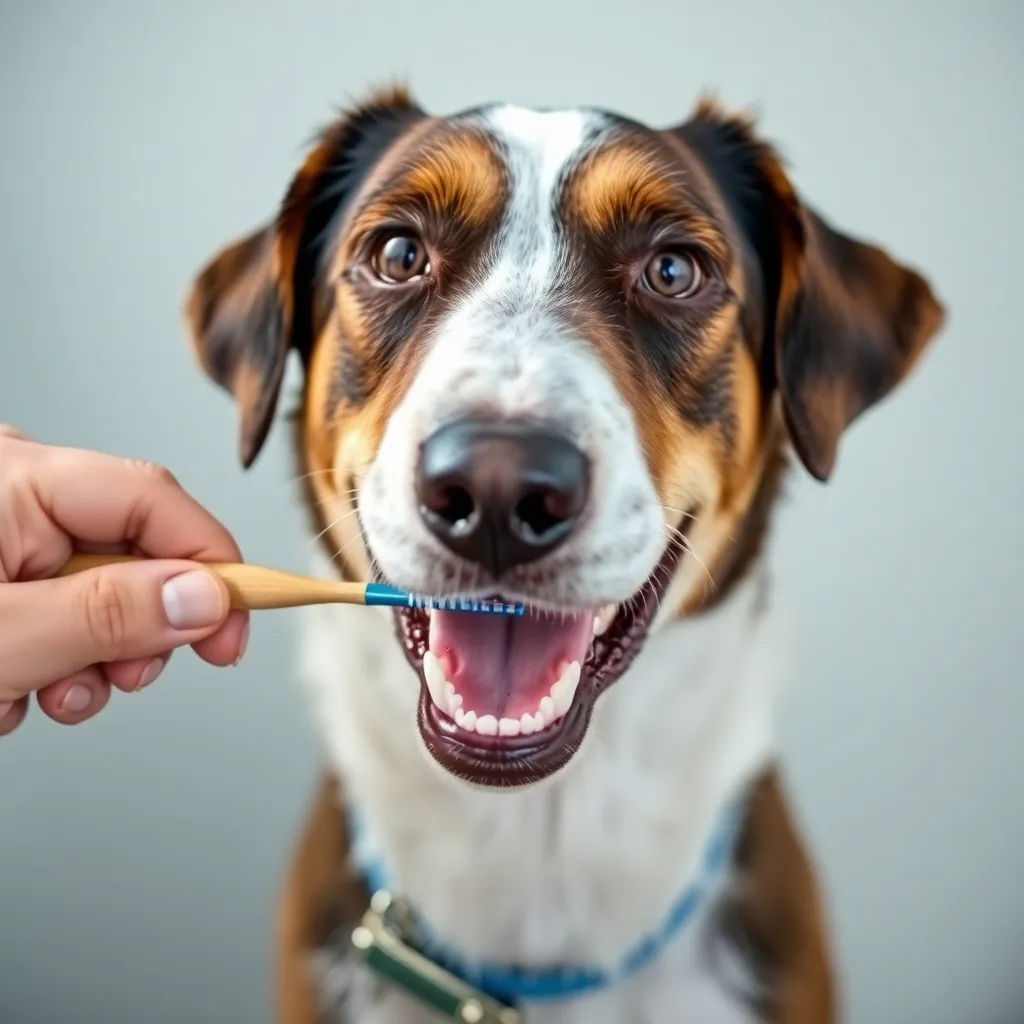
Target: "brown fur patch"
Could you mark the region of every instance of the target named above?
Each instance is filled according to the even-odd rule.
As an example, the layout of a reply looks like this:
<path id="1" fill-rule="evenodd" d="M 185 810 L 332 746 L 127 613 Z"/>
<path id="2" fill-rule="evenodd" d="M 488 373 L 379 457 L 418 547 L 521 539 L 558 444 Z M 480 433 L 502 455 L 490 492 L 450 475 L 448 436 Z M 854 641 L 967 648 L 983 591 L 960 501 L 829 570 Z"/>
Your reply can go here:
<path id="1" fill-rule="evenodd" d="M 359 559 L 360 552 L 352 552 L 347 540 L 339 544 L 337 538 L 330 533 L 330 524 L 340 513 L 332 513 L 332 505 L 340 501 L 334 482 L 335 473 L 333 465 L 313 461 L 312 446 L 307 438 L 308 430 L 302 404 L 292 415 L 292 445 L 297 471 L 297 481 L 310 532 L 331 566 L 341 579 L 351 581 L 366 580 L 367 574 L 354 568 L 352 555 Z M 349 500 L 348 511 L 353 510 Z"/>
<path id="2" fill-rule="evenodd" d="M 660 222 L 671 223 L 684 230 L 693 245 L 706 251 L 718 260 L 726 261 L 728 256 L 719 227 L 707 214 L 699 197 L 685 189 L 685 175 L 648 141 L 644 144 L 628 139 L 597 149 L 579 168 L 565 198 L 566 216 L 578 218 L 581 227 L 599 236 L 634 228 L 647 228 Z"/>
<path id="3" fill-rule="evenodd" d="M 620 144 L 600 149 L 586 162 L 576 177 L 571 199 L 584 226 L 598 233 L 614 229 L 624 220 L 645 223 L 655 214 L 678 207 L 678 195 L 671 183 L 671 172 L 649 152 L 629 144 Z"/>
<path id="4" fill-rule="evenodd" d="M 327 943 L 341 925 L 357 921 L 368 905 L 368 894 L 362 881 L 349 867 L 349 840 L 338 784 L 332 776 L 324 776 L 310 808 L 304 828 L 292 857 L 276 911 L 275 946 L 275 970 L 276 1020 L 282 1024 L 317 1024 L 320 1020 L 319 1000 L 314 983 L 310 959 L 313 952 Z"/>
<path id="5" fill-rule="evenodd" d="M 778 425 L 767 431 L 763 442 L 765 454 L 749 469 L 742 486 L 735 491 L 731 504 L 713 514 L 716 521 L 711 532 L 715 540 L 709 545 L 711 550 L 705 561 L 706 574 L 699 574 L 698 584 L 686 590 L 678 607 L 680 617 L 692 617 L 718 607 L 756 564 L 764 548 L 789 466 L 784 430 Z"/>
<path id="6" fill-rule="evenodd" d="M 771 770 L 758 782 L 751 799 L 736 855 L 737 864 L 746 882 L 734 907 L 736 936 L 746 948 L 752 948 L 767 970 L 772 992 L 765 1017 L 773 1024 L 829 1024 L 836 1018 L 836 993 L 826 941 L 825 914 L 811 861 L 800 839 L 785 800 L 782 784 L 777 771 Z"/>
<path id="7" fill-rule="evenodd" d="M 451 216 L 472 227 L 480 227 L 490 223 L 499 212 L 505 200 L 505 183 L 503 169 L 492 146 L 481 133 L 469 130 L 459 130 L 434 143 L 410 171 L 389 201 L 399 205 L 411 200 L 421 202 L 434 214 Z"/>
<path id="8" fill-rule="evenodd" d="M 406 140 L 402 160 L 392 170 L 381 168 L 365 191 L 369 198 L 346 229 L 349 240 L 357 241 L 367 232 L 383 224 L 417 215 L 462 229 L 479 229 L 492 223 L 499 214 L 507 195 L 504 171 L 496 153 L 484 135 L 477 130 L 461 127 L 432 133 L 424 132 L 426 138 Z M 341 260 L 351 259 L 351 248 L 342 246 Z"/>

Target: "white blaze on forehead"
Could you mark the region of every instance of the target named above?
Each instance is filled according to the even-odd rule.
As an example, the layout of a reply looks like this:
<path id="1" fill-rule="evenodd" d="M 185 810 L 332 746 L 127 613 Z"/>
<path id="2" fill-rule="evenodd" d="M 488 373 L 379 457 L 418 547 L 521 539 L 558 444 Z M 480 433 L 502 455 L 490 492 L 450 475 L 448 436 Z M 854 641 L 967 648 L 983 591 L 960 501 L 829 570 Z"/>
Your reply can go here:
<path id="1" fill-rule="evenodd" d="M 578 159 L 600 125 L 597 115 L 575 110 L 542 112 L 511 106 L 500 106 L 486 112 L 483 121 L 506 151 L 510 181 L 509 202 L 499 242 L 499 271 L 513 271 L 511 275 L 540 286 L 548 284 L 557 264 L 556 206 L 567 173 Z"/>
<path id="2" fill-rule="evenodd" d="M 558 414 L 574 436 L 587 435 L 587 403 L 601 400 L 595 391 L 613 391 L 610 380 L 595 380 L 588 399 L 581 392 L 574 403 L 570 393 L 584 379 L 604 376 L 597 358 L 566 328 L 553 297 L 565 276 L 567 253 L 557 210 L 567 178 L 596 141 L 606 121 L 600 114 L 577 110 L 539 111 L 501 105 L 470 116 L 494 141 L 507 170 L 508 200 L 491 250 L 481 254 L 476 280 L 439 326 L 408 397 L 434 427 L 450 419 L 486 411 L 498 415 L 556 419 Z"/>

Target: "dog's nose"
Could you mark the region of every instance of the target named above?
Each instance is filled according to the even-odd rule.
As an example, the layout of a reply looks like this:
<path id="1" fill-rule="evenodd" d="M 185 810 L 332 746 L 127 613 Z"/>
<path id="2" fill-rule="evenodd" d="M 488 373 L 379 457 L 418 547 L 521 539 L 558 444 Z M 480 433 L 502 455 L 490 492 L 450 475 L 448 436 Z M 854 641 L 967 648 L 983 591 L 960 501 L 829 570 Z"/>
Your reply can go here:
<path id="1" fill-rule="evenodd" d="M 496 577 L 511 567 L 538 559 L 558 547 L 572 534 L 588 502 L 590 469 L 587 456 L 566 437 L 534 425 L 466 420 L 446 425 L 428 438 L 421 449 L 415 480 L 421 515 L 428 528 L 453 552 L 488 569 Z"/>

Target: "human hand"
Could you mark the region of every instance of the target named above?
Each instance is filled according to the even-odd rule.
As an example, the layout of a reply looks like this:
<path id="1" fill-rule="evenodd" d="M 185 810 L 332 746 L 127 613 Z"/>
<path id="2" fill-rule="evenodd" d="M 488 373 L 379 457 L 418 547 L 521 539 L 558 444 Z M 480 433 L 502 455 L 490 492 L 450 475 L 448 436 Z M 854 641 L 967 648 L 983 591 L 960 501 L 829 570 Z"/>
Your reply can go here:
<path id="1" fill-rule="evenodd" d="M 25 718 L 33 691 L 42 710 L 57 722 L 74 725 L 93 716 L 107 704 L 112 686 L 127 692 L 139 690 L 157 677 L 175 648 L 189 645 L 208 663 L 219 666 L 236 664 L 243 654 L 248 632 L 248 614 L 229 610 L 229 597 L 222 580 L 193 563 L 200 561 L 241 561 L 241 553 L 228 531 L 186 493 L 167 471 L 154 465 L 86 451 L 38 444 L 0 423 L 0 736 L 10 732 Z M 74 551 L 125 552 L 148 556 L 144 561 L 108 565 L 67 577 L 53 578 Z"/>

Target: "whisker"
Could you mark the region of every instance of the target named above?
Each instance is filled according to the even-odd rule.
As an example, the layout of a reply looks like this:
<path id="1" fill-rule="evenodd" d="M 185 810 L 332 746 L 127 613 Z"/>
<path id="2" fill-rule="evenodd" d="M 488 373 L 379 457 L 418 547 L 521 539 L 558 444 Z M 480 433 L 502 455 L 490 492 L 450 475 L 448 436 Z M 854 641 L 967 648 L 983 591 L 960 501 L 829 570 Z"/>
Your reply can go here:
<path id="1" fill-rule="evenodd" d="M 354 537 L 351 538 L 338 548 L 331 557 L 330 562 L 335 563 L 354 542 L 361 539 L 361 534 L 357 533 Z M 375 560 L 371 557 L 372 566 L 375 570 L 379 568 L 376 564 Z"/>
<path id="2" fill-rule="evenodd" d="M 674 506 L 669 504 L 661 503 L 661 506 L 664 510 L 673 512 L 695 521 L 698 519 L 696 514 L 685 509 Z"/>
<path id="3" fill-rule="evenodd" d="M 353 508 L 333 521 L 312 539 L 311 544 L 315 544 L 320 540 L 335 527 L 356 513 L 358 510 Z"/>
<path id="4" fill-rule="evenodd" d="M 334 509 L 333 505 L 329 500 L 316 498 L 316 506 L 318 510 L 327 513 L 333 513 Z M 349 510 L 349 513 L 359 511 L 350 500 L 345 504 L 353 504 L 353 508 Z"/>
<path id="5" fill-rule="evenodd" d="M 313 470 L 294 476 L 289 479 L 289 483 L 296 483 L 319 476 L 331 475 L 335 472 L 333 468 L 322 468 Z"/>
<path id="6" fill-rule="evenodd" d="M 675 571 L 669 569 L 669 567 L 661 564 L 657 564 L 651 575 L 657 580 L 666 584 L 670 584 Z"/>
<path id="7" fill-rule="evenodd" d="M 704 572 L 713 594 L 717 591 L 717 586 L 713 577 L 706 565 L 697 552 L 685 534 L 676 528 L 670 527 L 666 527 L 670 540 L 680 544 L 686 552 L 692 556 Z"/>

